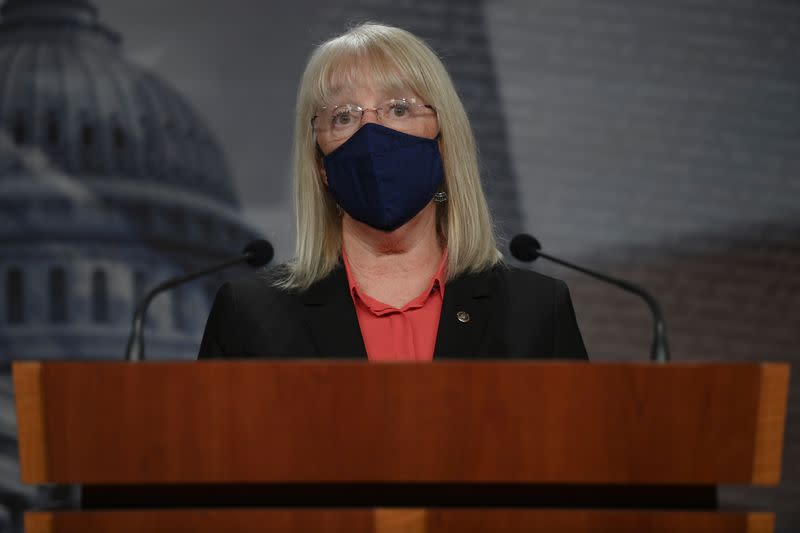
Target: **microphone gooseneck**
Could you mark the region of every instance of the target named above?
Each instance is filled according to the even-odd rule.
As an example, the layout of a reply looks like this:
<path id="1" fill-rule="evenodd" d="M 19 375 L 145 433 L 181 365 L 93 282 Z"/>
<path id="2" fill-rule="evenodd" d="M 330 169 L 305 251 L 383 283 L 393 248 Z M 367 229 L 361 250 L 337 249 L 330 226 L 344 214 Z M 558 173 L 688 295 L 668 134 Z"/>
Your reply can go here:
<path id="1" fill-rule="evenodd" d="M 527 234 L 519 234 L 512 239 L 509 246 L 512 256 L 523 262 L 532 262 L 540 257 L 568 268 L 573 269 L 637 295 L 644 299 L 648 306 L 653 317 L 653 339 L 651 347 L 650 360 L 658 362 L 666 362 L 670 360 L 665 323 L 661 309 L 657 301 L 648 291 L 636 284 L 620 279 L 577 265 L 542 252 L 540 242 L 534 237 Z"/>
<path id="2" fill-rule="evenodd" d="M 144 360 L 144 322 L 148 308 L 154 297 L 163 292 L 185 283 L 244 262 L 255 268 L 267 265 L 272 259 L 275 253 L 272 246 L 267 240 L 259 239 L 251 242 L 246 245 L 241 255 L 205 269 L 167 280 L 157 285 L 148 291 L 138 303 L 134 314 L 132 327 L 127 346 L 125 358 L 126 361 L 136 362 Z"/>

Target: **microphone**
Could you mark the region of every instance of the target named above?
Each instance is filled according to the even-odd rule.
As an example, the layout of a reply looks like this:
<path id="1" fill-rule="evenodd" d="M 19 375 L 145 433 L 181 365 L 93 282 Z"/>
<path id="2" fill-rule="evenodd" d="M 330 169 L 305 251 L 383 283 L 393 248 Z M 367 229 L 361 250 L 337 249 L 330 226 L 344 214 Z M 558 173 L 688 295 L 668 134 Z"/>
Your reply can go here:
<path id="1" fill-rule="evenodd" d="M 571 269 L 573 269 L 637 295 L 644 299 L 650 309 L 654 322 L 653 339 L 650 356 L 651 361 L 666 362 L 670 359 L 666 334 L 666 328 L 662 312 L 658 303 L 652 295 L 641 287 L 633 283 L 603 274 L 549 255 L 541 251 L 541 245 L 535 237 L 527 234 L 519 234 L 512 239 L 509 246 L 512 256 L 523 262 L 533 262 L 539 257 L 543 258 Z"/>
<path id="2" fill-rule="evenodd" d="M 203 276 L 213 273 L 244 262 L 255 268 L 266 265 L 272 260 L 274 253 L 272 245 L 267 240 L 259 239 L 247 244 L 243 250 L 242 255 L 234 257 L 226 261 L 202 270 L 166 280 L 147 292 L 138 304 L 134 314 L 133 323 L 127 346 L 125 360 L 133 362 L 144 360 L 144 343 L 143 326 L 147 310 L 154 297 L 160 293 Z"/>

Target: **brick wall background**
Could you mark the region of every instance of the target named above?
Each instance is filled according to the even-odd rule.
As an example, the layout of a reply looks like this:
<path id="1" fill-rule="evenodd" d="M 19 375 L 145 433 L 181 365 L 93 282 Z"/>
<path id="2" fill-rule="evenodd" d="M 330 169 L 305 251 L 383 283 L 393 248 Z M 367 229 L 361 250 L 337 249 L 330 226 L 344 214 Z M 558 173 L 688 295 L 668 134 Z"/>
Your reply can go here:
<path id="1" fill-rule="evenodd" d="M 488 1 L 484 8 L 508 124 L 513 162 L 522 196 L 527 229 L 536 233 L 548 250 L 638 282 L 660 297 L 666 316 L 675 360 L 778 360 L 800 362 L 800 118 L 800 4 L 793 2 L 752 2 L 716 0 L 638 2 L 631 0 Z M 586 343 L 594 360 L 641 360 L 648 354 L 651 323 L 645 306 L 635 298 L 556 268 L 543 268 L 569 281 Z M 792 378 L 782 485 L 779 490 L 757 491 L 727 488 L 721 493 L 724 505 L 767 505 L 779 509 L 778 531 L 800 531 L 800 377 L 796 367 Z"/>
<path id="2" fill-rule="evenodd" d="M 496 211 L 520 202 L 522 228 L 539 236 L 546 250 L 640 283 L 656 294 L 665 310 L 674 360 L 771 360 L 800 362 L 800 49 L 800 3 L 787 1 L 689 0 L 487 0 L 483 2 L 424 2 L 372 0 L 326 6 L 319 28 L 323 37 L 339 32 L 346 21 L 376 20 L 401 25 L 427 38 L 442 54 L 472 115 L 482 154 L 491 153 L 484 178 Z M 569 282 L 586 342 L 593 360 L 645 360 L 649 351 L 651 324 L 646 306 L 636 298 L 555 267 L 536 266 Z M 782 487 L 776 490 L 723 489 L 723 505 L 764 505 L 779 509 L 778 531 L 800 531 L 800 375 L 796 368 L 792 379 Z M 516 181 L 495 190 L 498 169 Z M 506 149 L 512 165 L 495 166 Z M 495 117 L 490 126 L 483 125 L 487 116 Z"/>

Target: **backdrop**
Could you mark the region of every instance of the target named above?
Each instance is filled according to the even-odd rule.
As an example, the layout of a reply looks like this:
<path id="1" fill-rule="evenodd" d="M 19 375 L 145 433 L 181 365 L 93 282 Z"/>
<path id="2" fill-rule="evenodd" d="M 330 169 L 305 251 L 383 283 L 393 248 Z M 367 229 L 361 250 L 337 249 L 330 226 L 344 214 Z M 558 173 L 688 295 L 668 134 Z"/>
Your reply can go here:
<path id="1" fill-rule="evenodd" d="M 665 310 L 674 360 L 800 360 L 800 4 L 792 1 L 696 0 L 425 0 L 297 0 L 283 4 L 253 0 L 139 0 L 5 0 L 0 18 L 0 527 L 12 531 L 23 507 L 74 499 L 70 489 L 33 489 L 20 485 L 9 364 L 12 359 L 122 358 L 134 299 L 159 279 L 230 256 L 256 235 L 273 241 L 279 261 L 291 258 L 293 243 L 289 168 L 295 92 L 306 59 L 316 44 L 358 22 L 372 20 L 402 26 L 425 38 L 442 57 L 466 105 L 478 139 L 484 186 L 503 235 L 525 230 L 537 235 L 547 251 L 639 282 L 659 296 Z M 538 267 L 568 281 L 589 353 L 593 360 L 645 360 L 650 345 L 650 317 L 641 301 L 565 271 Z M 194 358 L 211 299 L 222 278 L 215 278 L 159 299 L 148 320 L 148 357 Z M 757 492 L 726 487 L 723 503 L 777 507 L 779 531 L 800 530 L 800 377 L 792 377 L 782 488 Z"/>

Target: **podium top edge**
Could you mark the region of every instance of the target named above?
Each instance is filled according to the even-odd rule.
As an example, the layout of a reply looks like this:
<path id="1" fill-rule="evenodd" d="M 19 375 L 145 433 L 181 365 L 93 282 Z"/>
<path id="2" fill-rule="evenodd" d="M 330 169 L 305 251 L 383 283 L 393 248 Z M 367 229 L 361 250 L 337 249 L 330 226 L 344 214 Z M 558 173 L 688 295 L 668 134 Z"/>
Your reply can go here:
<path id="1" fill-rule="evenodd" d="M 621 362 L 607 361 L 597 362 L 558 360 L 560 361 L 528 359 L 524 360 L 458 359 L 439 360 L 428 362 L 406 361 L 390 361 L 372 362 L 365 360 L 304 358 L 300 359 L 261 359 L 243 358 L 241 359 L 189 360 L 153 360 L 138 362 L 114 360 L 61 359 L 57 360 L 20 360 L 12 361 L 12 368 L 54 367 L 84 365 L 111 366 L 174 366 L 197 365 L 266 366 L 348 367 L 371 366 L 380 367 L 405 366 L 457 366 L 470 367 L 503 366 L 528 367 L 534 366 L 549 367 L 583 367 L 602 368 L 625 367 L 676 368 L 731 368 L 754 367 L 769 369 L 790 369 L 791 361 L 680 361 L 664 363 L 645 361 L 629 361 Z"/>

